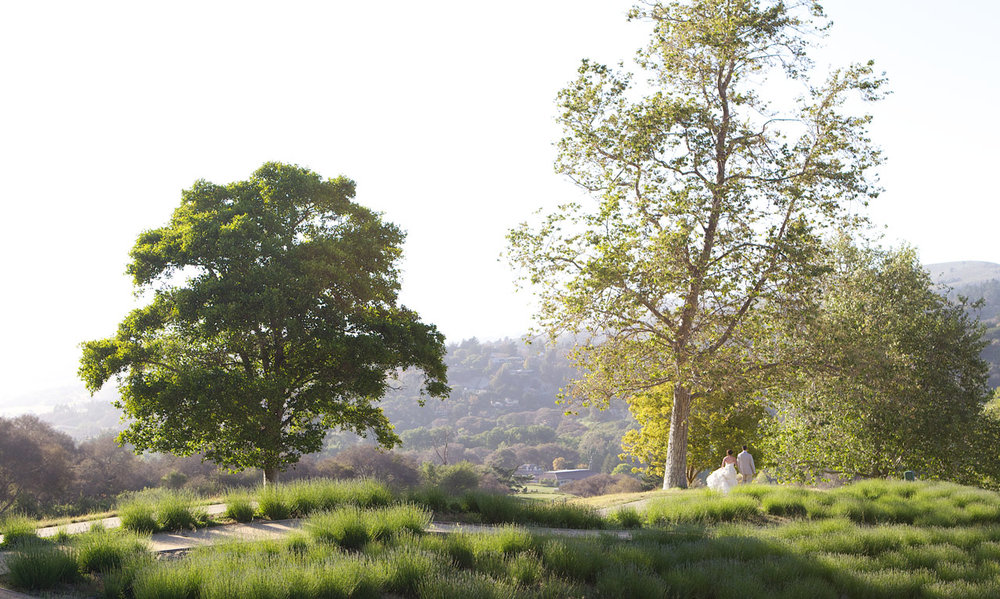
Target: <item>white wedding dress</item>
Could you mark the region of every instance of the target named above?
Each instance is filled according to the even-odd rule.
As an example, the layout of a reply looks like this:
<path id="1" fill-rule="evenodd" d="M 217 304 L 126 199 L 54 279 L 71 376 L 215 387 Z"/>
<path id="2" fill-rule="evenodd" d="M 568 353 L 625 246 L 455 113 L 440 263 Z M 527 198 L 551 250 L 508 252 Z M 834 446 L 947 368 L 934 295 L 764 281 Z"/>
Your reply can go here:
<path id="1" fill-rule="evenodd" d="M 737 485 L 737 474 L 733 464 L 726 464 L 726 465 L 710 473 L 707 479 L 707 486 L 712 490 L 720 492 L 725 495 L 734 487 Z"/>

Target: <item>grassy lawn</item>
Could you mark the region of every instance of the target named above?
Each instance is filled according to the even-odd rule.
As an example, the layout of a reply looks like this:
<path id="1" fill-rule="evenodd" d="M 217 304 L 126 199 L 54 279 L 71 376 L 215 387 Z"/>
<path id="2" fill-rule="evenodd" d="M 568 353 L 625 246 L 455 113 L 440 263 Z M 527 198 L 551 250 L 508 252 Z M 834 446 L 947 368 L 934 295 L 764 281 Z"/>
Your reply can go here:
<path id="1" fill-rule="evenodd" d="M 518 494 L 518 496 L 530 500 L 547 501 L 575 499 L 574 496 L 562 493 L 557 487 L 546 486 L 532 483 L 525 485 L 527 493 Z"/>
<path id="2" fill-rule="evenodd" d="M 600 518 L 583 506 L 475 496 L 456 499 L 487 521 L 526 520 L 575 521 L 582 528 L 630 528 L 631 537 L 553 535 L 510 523 L 492 533 L 437 535 L 423 533 L 435 510 L 399 497 L 387 497 L 375 486 L 353 489 L 348 485 L 300 487 L 281 501 L 324 501 L 322 495 L 341 497 L 342 505 L 324 505 L 309 516 L 302 532 L 283 540 L 199 548 L 182 559 L 155 560 L 141 548 L 143 536 L 123 531 L 97 531 L 57 542 L 22 541 L 7 560 L 12 572 L 3 583 L 25 589 L 78 589 L 79 596 L 126 597 L 224 597 L 557 598 L 574 597 L 683 598 L 875 598 L 1000 597 L 1000 494 L 947 483 L 868 481 L 827 491 L 788 486 L 753 485 L 724 496 L 701 490 L 642 493 L 643 507 L 622 507 L 616 515 Z M 615 508 L 627 498 L 619 496 L 603 506 Z"/>

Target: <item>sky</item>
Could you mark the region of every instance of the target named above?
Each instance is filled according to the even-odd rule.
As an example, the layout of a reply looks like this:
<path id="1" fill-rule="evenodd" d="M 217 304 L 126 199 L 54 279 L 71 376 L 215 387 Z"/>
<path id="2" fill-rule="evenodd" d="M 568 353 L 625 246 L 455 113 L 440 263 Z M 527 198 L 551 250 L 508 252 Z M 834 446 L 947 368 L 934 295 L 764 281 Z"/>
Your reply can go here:
<path id="1" fill-rule="evenodd" d="M 274 160 L 302 165 L 326 177 L 344 175 L 357 181 L 357 200 L 407 231 L 401 298 L 453 341 L 521 336 L 531 325 L 531 295 L 514 290 L 512 269 L 500 259 L 507 231 L 539 210 L 579 196 L 578 189 L 554 173 L 556 96 L 585 56 L 606 63 L 627 62 L 646 39 L 648 24 L 625 22 L 630 0 L 512 0 L 501 4 L 450 0 L 358 2 L 334 1 L 210 1 L 158 3 L 93 1 L 7 2 L 0 5 L 0 229 L 0 414 L 42 408 L 37 397 L 59 395 L 65 404 L 87 396 L 76 377 L 81 341 L 111 336 L 122 317 L 137 304 L 124 268 L 138 233 L 166 224 L 184 189 L 200 178 L 221 184 L 245 179 L 264 162 Z M 829 0 L 823 3 L 835 26 L 816 56 L 818 69 L 874 58 L 889 77 L 892 96 L 874 107 L 872 134 L 889 159 L 879 172 L 884 191 L 868 212 L 889 244 L 910 243 L 926 263 L 965 260 L 1000 262 L 1000 197 L 991 177 L 998 162 L 998 45 L 993 42 L 1000 5 L 989 1 Z"/>

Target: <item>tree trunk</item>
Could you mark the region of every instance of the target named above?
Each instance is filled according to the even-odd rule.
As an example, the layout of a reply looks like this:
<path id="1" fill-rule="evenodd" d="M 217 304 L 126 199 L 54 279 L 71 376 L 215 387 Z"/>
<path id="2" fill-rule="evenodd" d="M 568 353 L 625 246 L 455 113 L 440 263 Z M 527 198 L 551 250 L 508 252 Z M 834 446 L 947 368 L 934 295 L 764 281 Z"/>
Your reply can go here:
<path id="1" fill-rule="evenodd" d="M 263 483 L 265 487 L 277 484 L 278 480 L 279 473 L 279 469 L 274 466 L 268 466 L 263 469 Z"/>
<path id="2" fill-rule="evenodd" d="M 688 420 L 691 408 L 691 394 L 688 388 L 679 384 L 675 384 L 670 428 L 669 432 L 663 489 L 676 488 L 687 488 L 686 461 L 688 430 Z"/>

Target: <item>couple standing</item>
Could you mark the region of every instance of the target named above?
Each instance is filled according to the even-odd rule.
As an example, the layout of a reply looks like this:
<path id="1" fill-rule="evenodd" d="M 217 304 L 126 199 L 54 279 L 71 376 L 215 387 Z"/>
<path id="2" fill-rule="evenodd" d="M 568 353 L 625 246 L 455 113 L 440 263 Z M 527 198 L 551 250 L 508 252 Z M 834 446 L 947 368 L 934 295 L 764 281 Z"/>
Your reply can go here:
<path id="1" fill-rule="evenodd" d="M 736 468 L 737 466 L 744 484 L 751 482 L 756 472 L 753 457 L 747 450 L 747 445 L 742 445 L 742 451 L 734 458 L 732 450 L 727 450 L 727 454 L 723 459 L 721 467 L 710 474 L 706 481 L 709 488 L 726 494 L 738 484 Z"/>

